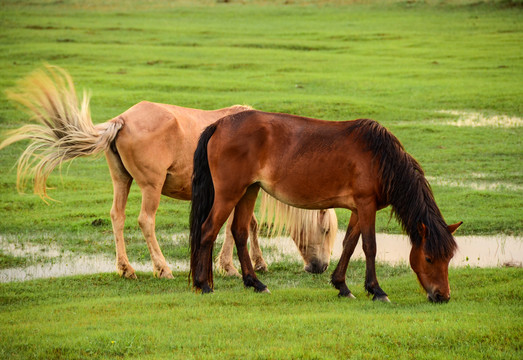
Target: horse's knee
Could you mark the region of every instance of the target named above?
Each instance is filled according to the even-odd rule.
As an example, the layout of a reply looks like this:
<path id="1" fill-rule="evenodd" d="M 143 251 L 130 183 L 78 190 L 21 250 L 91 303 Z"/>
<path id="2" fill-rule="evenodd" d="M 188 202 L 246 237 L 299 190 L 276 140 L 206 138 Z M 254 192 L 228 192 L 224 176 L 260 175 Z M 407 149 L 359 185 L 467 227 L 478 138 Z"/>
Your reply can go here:
<path id="1" fill-rule="evenodd" d="M 141 229 L 143 230 L 147 229 L 152 225 L 154 225 L 154 219 L 146 214 L 141 212 L 138 218 L 138 223 Z"/>
<path id="2" fill-rule="evenodd" d="M 111 220 L 113 224 L 117 224 L 125 222 L 125 212 L 119 211 L 114 207 L 112 208 L 111 209 L 110 214 Z"/>

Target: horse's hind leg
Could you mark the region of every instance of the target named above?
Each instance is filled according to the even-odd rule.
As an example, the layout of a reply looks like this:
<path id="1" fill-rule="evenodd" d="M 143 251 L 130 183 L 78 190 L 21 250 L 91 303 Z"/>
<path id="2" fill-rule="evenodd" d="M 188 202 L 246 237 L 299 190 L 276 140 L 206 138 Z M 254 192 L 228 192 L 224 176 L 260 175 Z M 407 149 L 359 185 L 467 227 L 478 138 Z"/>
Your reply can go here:
<path id="1" fill-rule="evenodd" d="M 140 214 L 138 220 L 141 229 L 147 243 L 153 264 L 153 271 L 155 277 L 162 278 L 173 278 L 172 273 L 166 262 L 158 243 L 155 233 L 155 217 L 160 201 L 162 185 L 158 184 L 159 185 L 145 185 L 141 186 L 142 196 L 142 202 Z"/>
<path id="2" fill-rule="evenodd" d="M 268 269 L 267 265 L 263 258 L 261 249 L 259 245 L 258 236 L 258 223 L 253 212 L 250 222 L 249 226 L 251 243 L 250 250 L 250 255 L 255 271 L 259 271 L 266 272 Z"/>
<path id="3" fill-rule="evenodd" d="M 221 228 L 233 210 L 237 201 L 234 196 L 224 201 L 215 196 L 212 208 L 206 219 L 203 223 L 201 229 L 201 236 L 197 251 L 191 255 L 196 260 L 191 265 L 192 269 L 193 285 L 195 289 L 201 289 L 202 293 L 209 293 L 213 291 L 213 282 L 212 261 L 213 247 L 217 236 Z M 242 195 L 240 194 L 238 198 Z"/>
<path id="4" fill-rule="evenodd" d="M 224 242 L 221 249 L 216 262 L 217 268 L 227 276 L 234 276 L 241 277 L 238 271 L 235 267 L 233 263 L 233 256 L 234 238 L 231 231 L 231 228 L 234 215 L 234 210 L 229 217 L 227 221 L 225 233 L 225 237 Z"/>
<path id="5" fill-rule="evenodd" d="M 251 185 L 238 203 L 235 208 L 235 215 L 231 229 L 234 237 L 241 266 L 243 280 L 246 287 L 254 287 L 256 292 L 269 292 L 266 286 L 258 280 L 253 268 L 251 260 L 248 252 L 247 245 L 248 234 L 256 199 L 259 189 L 259 185 Z"/>
<path id="6" fill-rule="evenodd" d="M 350 259 L 358 242 L 360 235 L 360 229 L 358 221 L 358 215 L 354 212 L 352 212 L 349 222 L 348 228 L 343 243 L 343 251 L 337 266 L 331 277 L 331 282 L 335 288 L 339 290 L 338 296 L 354 298 L 354 297 L 346 284 L 346 273 Z"/>
<path id="7" fill-rule="evenodd" d="M 114 191 L 113 204 L 110 213 L 115 241 L 116 253 L 116 264 L 118 273 L 125 278 L 136 279 L 135 271 L 129 262 L 126 252 L 124 237 L 125 209 L 131 184 L 133 180 L 125 169 L 116 155 L 110 151 L 106 151 L 106 156 L 110 171 L 113 183 L 113 193 Z"/>

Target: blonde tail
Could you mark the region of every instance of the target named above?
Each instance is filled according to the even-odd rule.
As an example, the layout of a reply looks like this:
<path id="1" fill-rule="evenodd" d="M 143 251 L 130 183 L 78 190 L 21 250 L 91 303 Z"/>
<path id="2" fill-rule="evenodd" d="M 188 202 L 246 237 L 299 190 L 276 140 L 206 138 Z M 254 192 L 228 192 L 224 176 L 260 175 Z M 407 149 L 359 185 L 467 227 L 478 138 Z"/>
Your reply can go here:
<path id="1" fill-rule="evenodd" d="M 30 140 L 29 144 L 19 158 L 17 168 L 17 190 L 23 192 L 28 178 L 32 178 L 34 183 L 34 193 L 39 195 L 43 200 L 48 199 L 46 183 L 51 171 L 64 162 L 82 156 L 88 156 L 98 154 L 109 148 L 123 124 L 123 120 L 119 118 L 94 126 L 90 116 L 89 103 L 89 95 L 84 92 L 80 106 L 72 79 L 66 71 L 61 68 L 47 65 L 44 69 L 36 71 L 18 83 L 15 89 L 7 92 L 8 98 L 20 104 L 36 124 L 25 125 L 6 134 L 8 136 L 0 145 L 0 149 L 21 140 Z"/>

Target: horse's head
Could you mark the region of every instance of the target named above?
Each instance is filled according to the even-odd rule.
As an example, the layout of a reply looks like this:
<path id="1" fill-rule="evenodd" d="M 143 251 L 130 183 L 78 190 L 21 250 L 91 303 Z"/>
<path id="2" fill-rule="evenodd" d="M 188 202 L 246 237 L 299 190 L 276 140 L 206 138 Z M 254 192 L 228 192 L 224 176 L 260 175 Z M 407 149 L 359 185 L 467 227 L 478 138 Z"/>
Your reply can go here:
<path id="1" fill-rule="evenodd" d="M 323 273 L 327 268 L 329 264 L 335 238 L 338 230 L 337 219 L 334 209 L 328 209 L 318 211 L 318 226 L 309 234 L 302 234 L 308 239 L 299 246 L 301 254 L 305 263 L 304 269 L 308 272 L 313 273 Z"/>
<path id="2" fill-rule="evenodd" d="M 420 234 L 422 238 L 422 243 L 412 247 L 410 255 L 410 263 L 412 268 L 416 274 L 420 283 L 427 293 L 428 299 L 432 302 L 448 302 L 450 299 L 450 289 L 448 279 L 448 266 L 452 256 L 440 258 L 436 258 L 431 256 L 425 252 L 425 244 L 427 240 L 427 233 L 425 225 L 421 224 L 420 229 Z M 452 235 L 462 223 L 461 222 L 447 227 Z"/>

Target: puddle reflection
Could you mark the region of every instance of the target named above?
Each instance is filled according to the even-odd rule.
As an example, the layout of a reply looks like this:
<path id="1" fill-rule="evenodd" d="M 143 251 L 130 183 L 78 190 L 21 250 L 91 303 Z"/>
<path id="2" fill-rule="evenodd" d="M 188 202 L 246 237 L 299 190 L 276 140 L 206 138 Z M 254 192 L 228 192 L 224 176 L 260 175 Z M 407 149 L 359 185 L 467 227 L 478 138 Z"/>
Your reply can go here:
<path id="1" fill-rule="evenodd" d="M 115 260 L 105 255 L 87 255 L 79 256 L 69 252 L 65 252 L 54 246 L 50 246 L 6 243 L 0 236 L 2 252 L 17 256 L 31 256 L 35 258 L 48 258 L 48 261 L 25 267 L 13 268 L 0 270 L 0 282 L 22 281 L 40 278 L 55 277 L 116 271 Z M 458 251 L 451 262 L 451 266 L 456 267 L 464 266 L 479 267 L 522 266 L 523 260 L 523 238 L 501 235 L 496 236 L 467 236 L 455 237 L 458 244 Z M 408 260 L 411 246 L 408 237 L 401 235 L 377 234 L 377 261 L 393 264 L 408 264 Z M 266 251 L 265 258 L 268 264 L 284 260 L 294 260 L 300 262 L 301 258 L 291 238 L 277 238 L 261 238 L 260 242 L 263 248 L 273 248 L 275 251 Z M 332 260 L 337 261 L 341 255 L 344 232 L 340 231 L 337 236 L 333 251 Z M 168 262 L 173 271 L 189 271 L 189 261 L 188 261 Z M 152 272 L 152 263 L 131 263 L 137 272 Z M 360 241 L 352 258 L 364 259 Z"/>

